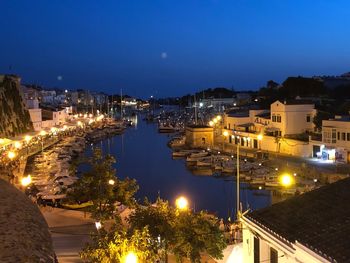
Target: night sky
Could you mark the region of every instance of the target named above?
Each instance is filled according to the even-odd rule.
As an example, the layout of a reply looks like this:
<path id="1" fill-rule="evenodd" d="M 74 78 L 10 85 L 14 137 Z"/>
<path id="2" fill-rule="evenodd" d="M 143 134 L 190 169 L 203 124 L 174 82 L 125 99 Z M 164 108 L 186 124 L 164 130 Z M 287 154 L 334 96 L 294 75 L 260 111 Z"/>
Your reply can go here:
<path id="1" fill-rule="evenodd" d="M 346 0 L 165 0 L 129 0 L 121 1 L 94 0 L 1 0 L 0 7 L 1 12 L 0 19 L 1 32 L 0 51 L 0 73 L 14 73 L 22 76 L 23 83 L 35 83 L 40 85 L 73 89 L 80 88 L 105 91 L 109 93 L 118 92 L 122 88 L 124 93 L 147 98 L 152 95 L 159 97 L 181 95 L 207 88 L 220 86 L 233 87 L 237 90 L 256 89 L 265 84 L 267 80 L 282 81 L 289 76 L 335 75 L 350 71 L 350 1 Z"/>

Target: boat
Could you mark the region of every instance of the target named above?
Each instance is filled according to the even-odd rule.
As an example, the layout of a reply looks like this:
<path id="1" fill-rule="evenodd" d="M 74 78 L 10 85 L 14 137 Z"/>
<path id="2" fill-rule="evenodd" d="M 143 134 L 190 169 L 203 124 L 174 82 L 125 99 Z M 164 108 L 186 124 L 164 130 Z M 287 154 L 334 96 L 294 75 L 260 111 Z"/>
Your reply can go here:
<path id="1" fill-rule="evenodd" d="M 201 151 L 203 152 L 193 153 L 191 153 L 189 157 L 191 158 L 195 158 L 204 157 L 208 155 L 209 153 L 205 151 Z"/>
<path id="2" fill-rule="evenodd" d="M 264 185 L 265 183 L 265 179 L 261 177 L 255 177 L 251 179 L 250 184 L 255 184 Z"/>
<path id="3" fill-rule="evenodd" d="M 210 162 L 201 161 L 197 161 L 196 166 L 201 167 L 211 167 L 212 163 Z"/>
<path id="4" fill-rule="evenodd" d="M 223 173 L 227 173 L 231 174 L 235 172 L 235 169 L 232 167 L 223 167 L 222 171 Z"/>
<path id="5" fill-rule="evenodd" d="M 192 153 L 197 152 L 194 150 L 181 150 L 179 151 L 174 151 L 172 154 L 173 157 L 185 157 L 191 154 Z"/>
<path id="6" fill-rule="evenodd" d="M 205 160 L 206 161 L 210 160 L 212 163 L 212 156 L 208 156 L 196 157 L 191 157 L 189 155 L 186 159 L 187 162 L 194 162 L 201 161 Z"/>
<path id="7" fill-rule="evenodd" d="M 176 131 L 175 127 L 174 127 L 171 125 L 159 124 L 158 128 L 158 132 L 163 133 L 172 133 Z"/>

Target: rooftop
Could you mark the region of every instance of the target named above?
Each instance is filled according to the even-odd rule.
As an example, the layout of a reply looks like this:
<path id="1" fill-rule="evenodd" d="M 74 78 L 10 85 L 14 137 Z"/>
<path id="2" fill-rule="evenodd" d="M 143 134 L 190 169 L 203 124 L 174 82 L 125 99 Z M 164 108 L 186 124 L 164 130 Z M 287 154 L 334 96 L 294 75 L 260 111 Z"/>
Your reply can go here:
<path id="1" fill-rule="evenodd" d="M 271 112 L 264 112 L 266 113 L 257 114 L 256 117 L 264 118 L 269 119 L 271 118 Z"/>
<path id="2" fill-rule="evenodd" d="M 297 99 L 293 99 L 291 100 L 277 100 L 281 103 L 285 105 L 314 105 L 314 102 L 310 101 L 312 100 Z"/>
<path id="3" fill-rule="evenodd" d="M 249 117 L 249 112 L 247 111 L 243 111 L 245 112 L 231 112 L 227 113 L 228 117 Z"/>
<path id="4" fill-rule="evenodd" d="M 316 253 L 332 261 L 341 262 L 346 262 L 350 257 L 350 244 L 349 240 L 350 232 L 350 178 L 342 180 L 301 195 L 273 205 L 269 207 L 255 211 L 245 216 L 276 237 L 274 233 L 286 239 L 291 242 L 297 241 L 310 249 Z"/>

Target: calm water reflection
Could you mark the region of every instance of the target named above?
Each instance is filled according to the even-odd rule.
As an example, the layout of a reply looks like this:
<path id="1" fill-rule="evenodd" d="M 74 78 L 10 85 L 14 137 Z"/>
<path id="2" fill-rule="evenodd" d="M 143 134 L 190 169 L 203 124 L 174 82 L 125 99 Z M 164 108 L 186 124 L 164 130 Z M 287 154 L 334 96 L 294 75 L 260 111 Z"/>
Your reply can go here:
<path id="1" fill-rule="evenodd" d="M 146 196 L 153 202 L 159 194 L 163 198 L 173 202 L 178 195 L 184 195 L 188 197 L 192 207 L 196 210 L 206 210 L 217 213 L 218 216 L 226 218 L 235 210 L 236 197 L 235 190 L 235 182 L 222 179 L 204 176 L 194 176 L 186 167 L 185 160 L 173 160 L 171 156 L 171 149 L 166 146 L 169 139 L 168 135 L 160 134 L 157 131 L 157 126 L 153 124 L 148 124 L 142 120 L 139 115 L 137 127 L 129 128 L 123 135 L 119 135 L 105 140 L 92 146 L 88 146 L 86 152 L 87 156 L 91 154 L 92 147 L 102 147 L 104 153 L 109 153 L 115 157 L 117 161 L 115 166 L 117 170 L 117 175 L 122 178 L 127 177 L 135 178 L 138 182 L 140 189 L 136 197 L 141 200 Z M 241 190 L 241 199 L 244 207 L 248 206 L 254 209 L 261 208 L 267 206 L 271 203 L 271 196 L 254 195 L 252 190 Z M 247 187 L 243 183 L 242 188 Z M 264 191 L 262 192 L 267 194 L 270 192 Z"/>

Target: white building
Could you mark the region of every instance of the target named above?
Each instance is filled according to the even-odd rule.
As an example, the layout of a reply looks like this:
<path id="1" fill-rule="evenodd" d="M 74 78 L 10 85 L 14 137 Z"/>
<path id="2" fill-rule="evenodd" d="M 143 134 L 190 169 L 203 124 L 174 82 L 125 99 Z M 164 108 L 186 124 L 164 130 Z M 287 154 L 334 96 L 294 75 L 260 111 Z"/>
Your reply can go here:
<path id="1" fill-rule="evenodd" d="M 302 262 L 309 263 L 342 262 L 348 262 L 350 258 L 350 244 L 349 240 L 350 232 L 350 226 L 348 223 L 350 216 L 350 178 L 348 178 L 295 197 L 289 199 L 266 208 L 255 211 L 242 217 L 243 239 L 243 263 L 269 262 L 276 263 L 298 263 Z"/>
<path id="2" fill-rule="evenodd" d="M 334 160 L 342 162 L 350 162 L 350 116 L 336 116 L 335 119 L 325 120 L 322 121 L 322 138 L 323 146 L 320 150 L 320 157 L 323 159 L 327 159 Z"/>
<path id="3" fill-rule="evenodd" d="M 267 129 L 269 131 L 274 132 L 274 134 L 278 136 L 282 136 L 294 134 L 300 134 L 309 131 L 313 131 L 314 129 L 313 119 L 316 114 L 314 104 L 302 101 L 303 100 L 296 100 L 292 101 L 286 101 L 283 103 L 279 101 L 272 103 L 270 107 L 271 117 L 271 121 Z"/>

